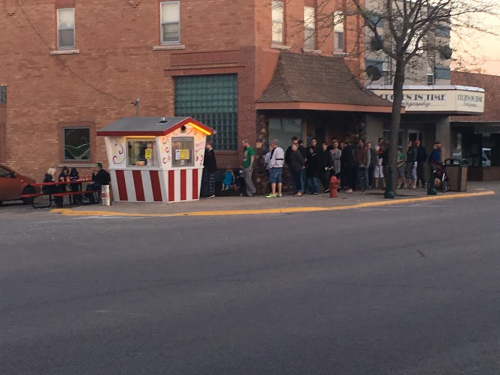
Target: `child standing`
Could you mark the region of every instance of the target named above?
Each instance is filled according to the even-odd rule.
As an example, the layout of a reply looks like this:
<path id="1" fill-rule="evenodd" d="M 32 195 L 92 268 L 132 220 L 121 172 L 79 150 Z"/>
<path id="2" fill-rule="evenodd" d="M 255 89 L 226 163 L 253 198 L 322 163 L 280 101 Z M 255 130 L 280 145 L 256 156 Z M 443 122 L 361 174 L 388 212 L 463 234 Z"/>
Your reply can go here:
<path id="1" fill-rule="evenodd" d="M 235 176 L 231 167 L 227 167 L 226 171 L 224 175 L 224 178 L 222 182 L 222 190 L 229 190 L 231 186 L 235 181 Z"/>
<path id="2" fill-rule="evenodd" d="M 397 168 L 398 184 L 397 188 L 403 188 L 405 185 L 405 156 L 402 151 L 402 147 L 398 147 L 397 156 L 397 165 L 396 163 Z"/>

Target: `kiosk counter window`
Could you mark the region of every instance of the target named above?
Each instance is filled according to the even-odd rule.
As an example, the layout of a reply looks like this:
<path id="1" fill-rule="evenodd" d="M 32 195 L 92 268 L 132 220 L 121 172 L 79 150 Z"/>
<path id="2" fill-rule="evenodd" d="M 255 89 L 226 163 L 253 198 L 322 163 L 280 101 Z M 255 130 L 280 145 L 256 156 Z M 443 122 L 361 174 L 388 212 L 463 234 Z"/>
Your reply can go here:
<path id="1" fill-rule="evenodd" d="M 172 167 L 190 167 L 194 166 L 194 137 L 172 137 L 172 148 L 173 156 Z"/>
<path id="2" fill-rule="evenodd" d="M 156 143 L 154 137 L 149 139 L 127 139 L 127 167 L 151 167 L 158 166 L 157 157 Z"/>

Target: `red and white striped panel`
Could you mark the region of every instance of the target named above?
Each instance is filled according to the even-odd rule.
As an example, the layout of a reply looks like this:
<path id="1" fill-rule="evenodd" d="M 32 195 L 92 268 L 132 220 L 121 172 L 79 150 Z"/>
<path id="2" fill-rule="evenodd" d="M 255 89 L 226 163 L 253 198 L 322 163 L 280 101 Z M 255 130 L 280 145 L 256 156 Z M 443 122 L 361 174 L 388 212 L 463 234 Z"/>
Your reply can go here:
<path id="1" fill-rule="evenodd" d="M 198 169 L 178 170 L 115 170 L 111 172 L 114 199 L 117 201 L 140 202 L 177 202 L 198 200 L 201 187 L 202 168 Z"/>

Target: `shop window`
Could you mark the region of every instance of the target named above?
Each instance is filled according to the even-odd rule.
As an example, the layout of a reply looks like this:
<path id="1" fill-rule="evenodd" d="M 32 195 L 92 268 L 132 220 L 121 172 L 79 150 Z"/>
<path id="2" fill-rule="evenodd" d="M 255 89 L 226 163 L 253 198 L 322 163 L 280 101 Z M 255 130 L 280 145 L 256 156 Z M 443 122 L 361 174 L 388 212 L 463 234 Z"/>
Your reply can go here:
<path id="1" fill-rule="evenodd" d="M 275 43 L 282 44 L 284 39 L 284 5 L 283 1 L 273 0 L 272 3 L 272 42 Z"/>
<path id="2" fill-rule="evenodd" d="M 345 52 L 345 15 L 341 12 L 335 12 L 334 15 L 334 51 L 339 53 Z"/>
<path id="3" fill-rule="evenodd" d="M 91 161 L 91 129 L 88 127 L 76 127 L 74 128 L 63 128 L 64 161 Z"/>
<path id="4" fill-rule="evenodd" d="M 448 80 L 452 79 L 451 78 L 451 72 L 449 67 L 444 67 L 436 66 L 435 69 L 435 79 Z"/>
<path id="5" fill-rule="evenodd" d="M 295 136 L 300 139 L 302 136 L 302 119 L 284 118 L 271 118 L 269 121 L 269 141 L 277 139 L 280 146 L 286 148 L 291 142 L 291 138 Z"/>
<path id="6" fill-rule="evenodd" d="M 404 142 L 403 137 L 403 131 L 401 130 L 399 131 L 398 140 L 398 147 L 406 147 L 406 142 Z M 385 129 L 384 131 L 383 129 L 383 138 L 386 142 L 390 142 L 390 130 Z"/>
<path id="7" fill-rule="evenodd" d="M 187 167 L 194 166 L 194 137 L 173 137 L 172 140 L 172 152 L 173 156 L 172 167 Z"/>
<path id="8" fill-rule="evenodd" d="M 58 38 L 58 49 L 70 49 L 75 48 L 75 8 L 67 8 L 65 9 L 58 9 L 57 12 Z"/>
<path id="9" fill-rule="evenodd" d="M 304 35 L 305 39 L 304 42 L 304 46 L 306 49 L 315 50 L 316 46 L 316 40 L 315 42 L 316 37 L 315 32 L 315 9 L 312 7 L 304 7 Z"/>
<path id="10" fill-rule="evenodd" d="M 232 151 L 237 150 L 237 137 L 238 133 L 237 120 L 237 75 L 233 74 L 226 75 L 187 76 L 175 78 L 175 116 L 182 116 L 191 117 L 212 128 L 217 132 L 211 139 L 215 150 Z"/>
<path id="11" fill-rule="evenodd" d="M 127 139 L 127 167 L 153 167 L 158 165 L 157 160 L 156 143 L 154 138 L 148 138 L 144 139 Z"/>
<path id="12" fill-rule="evenodd" d="M 167 2 L 161 2 L 161 40 L 162 44 L 179 43 L 180 41 L 180 1 L 169 1 Z"/>
<path id="13" fill-rule="evenodd" d="M 7 87 L 5 86 L 0 86 L 0 105 L 6 105 L 7 103 Z"/>

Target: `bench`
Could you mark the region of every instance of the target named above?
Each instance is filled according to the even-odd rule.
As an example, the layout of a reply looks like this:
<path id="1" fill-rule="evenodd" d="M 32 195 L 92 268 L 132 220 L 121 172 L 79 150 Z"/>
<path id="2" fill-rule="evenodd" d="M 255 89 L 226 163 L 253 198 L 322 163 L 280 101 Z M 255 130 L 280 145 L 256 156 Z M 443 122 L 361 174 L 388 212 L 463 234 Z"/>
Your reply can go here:
<path id="1" fill-rule="evenodd" d="M 52 207 L 52 203 L 56 201 L 51 197 L 57 197 L 72 196 L 88 194 L 100 194 L 100 190 L 90 190 L 88 191 L 81 191 L 63 192 L 52 194 L 37 193 L 35 194 L 26 194 L 21 196 L 21 198 L 33 198 L 32 203 L 32 207 L 37 209 L 48 208 Z M 48 196 L 49 198 L 49 204 L 46 206 L 36 206 L 35 203 L 35 199 L 33 199 L 41 196 Z M 99 201 L 99 198 L 98 198 L 96 203 L 100 202 Z"/>

